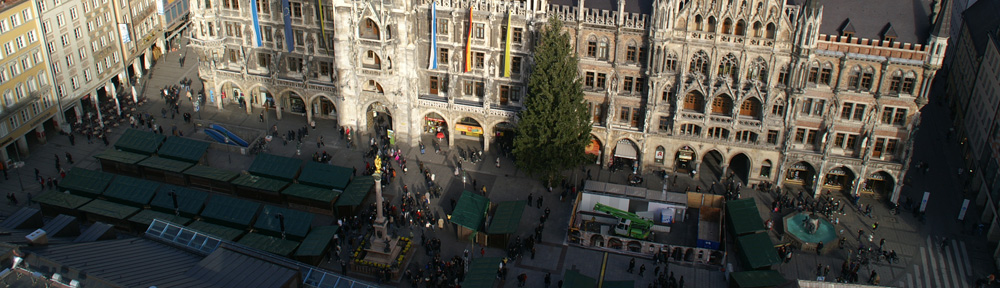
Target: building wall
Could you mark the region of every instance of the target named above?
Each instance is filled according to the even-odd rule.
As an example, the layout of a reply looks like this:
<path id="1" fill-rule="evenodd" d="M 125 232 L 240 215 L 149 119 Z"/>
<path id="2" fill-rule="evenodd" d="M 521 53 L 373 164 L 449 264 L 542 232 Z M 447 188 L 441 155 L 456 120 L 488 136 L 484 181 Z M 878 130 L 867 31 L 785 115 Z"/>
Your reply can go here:
<path id="1" fill-rule="evenodd" d="M 653 3 L 652 12 L 625 2 L 573 2 L 435 1 L 436 23 L 431 22 L 431 1 L 394 1 L 390 2 L 338 1 L 323 9 L 328 20 L 321 29 L 312 1 L 291 1 L 293 36 L 304 44 L 287 53 L 280 1 L 257 0 L 263 47 L 255 47 L 250 7 L 220 8 L 224 1 L 196 0 L 191 5 L 200 57 L 209 60 L 200 70 L 218 99 L 220 91 L 251 96 L 248 113 L 263 102 L 262 89 L 275 99 L 279 113 L 289 113 L 292 98 L 300 97 L 307 105 L 298 111 L 313 120 L 319 100 L 329 100 L 337 109 L 338 124 L 367 129 L 373 115 L 391 114 L 396 135 L 415 144 L 428 118 L 445 120 L 451 136 L 458 135 L 456 123 L 478 125 L 484 130 L 483 148 L 489 150 L 499 123 L 516 123 L 533 61 L 531 41 L 550 16 L 562 20 L 579 59 L 579 72 L 594 125 L 592 134 L 601 146 L 600 165 L 612 164 L 621 144 L 638 151 L 634 169 L 676 171 L 679 150 L 693 151 L 692 168 L 698 168 L 708 154 L 721 159 L 719 166 L 724 177 L 738 156 L 738 170 L 746 170 L 751 182 L 781 182 L 798 174 L 792 167 L 813 170 L 817 177 L 806 181 L 825 183 L 830 173 L 854 176 L 839 187 L 858 194 L 871 178 L 886 180 L 885 193 L 898 194 L 912 135 L 932 77 L 940 64 L 925 43 L 900 43 L 884 39 L 870 40 L 818 34 L 823 10 L 811 11 L 779 1 L 762 1 L 759 8 L 743 9 L 737 3 L 715 7 L 671 1 Z M 513 31 L 521 31 L 521 41 L 512 41 L 511 54 L 521 66 L 508 77 L 503 77 L 505 33 L 509 16 Z M 323 49 L 320 30 L 325 30 L 333 45 L 332 53 Z M 431 25 L 435 25 L 437 51 L 431 51 Z M 228 24 L 243 30 L 239 35 L 224 32 Z M 731 24 L 718 20 L 713 32 L 709 19 L 731 19 Z M 436 69 L 430 62 L 432 54 L 439 55 Z M 467 57 L 474 63 L 467 73 L 464 66 Z M 807 185 L 818 194 L 824 185 Z M 464 54 L 471 41 L 471 58 Z M 865 88 L 858 82 L 865 76 Z"/>
<path id="2" fill-rule="evenodd" d="M 41 16 L 42 29 L 46 41 L 45 48 L 52 63 L 53 75 L 55 80 L 54 87 L 64 110 L 75 109 L 83 110 L 77 106 L 82 98 L 87 95 L 93 95 L 101 89 L 109 95 L 115 92 L 111 83 L 112 78 L 120 76 L 123 69 L 121 61 L 120 43 L 113 8 L 108 5 L 109 0 L 66 1 L 40 0 L 39 7 L 44 7 Z M 67 121 L 75 122 L 80 119 L 74 118 Z M 76 116 L 83 116 L 76 112 Z"/>
<path id="3" fill-rule="evenodd" d="M 56 114 L 57 100 L 53 97 L 48 60 L 42 40 L 42 33 L 36 7 L 32 1 L 22 1 L 20 2 L 7 2 L 5 7 L 0 8 L 0 44 L 3 48 L 0 52 L 0 89 L 2 105 L 0 105 L 0 149 L 0 160 L 7 161 L 20 155 L 23 159 L 29 153 L 25 135 L 35 132 L 38 141 L 45 142 L 43 123 Z M 17 148 L 6 149 L 15 144 Z"/>

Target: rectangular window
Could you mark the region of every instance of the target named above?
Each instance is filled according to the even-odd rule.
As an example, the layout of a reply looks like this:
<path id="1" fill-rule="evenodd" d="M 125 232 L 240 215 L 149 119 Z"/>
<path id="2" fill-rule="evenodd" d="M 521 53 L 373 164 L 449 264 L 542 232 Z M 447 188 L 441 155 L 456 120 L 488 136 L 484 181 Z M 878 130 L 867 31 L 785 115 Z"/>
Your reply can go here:
<path id="1" fill-rule="evenodd" d="M 438 63 L 444 65 L 448 64 L 449 59 L 449 49 L 445 48 L 439 48 Z"/>
<path id="2" fill-rule="evenodd" d="M 626 52 L 626 61 L 631 62 L 635 62 L 636 60 L 636 52 L 637 54 L 636 47 L 634 46 L 628 46 Z"/>
<path id="3" fill-rule="evenodd" d="M 893 121 L 893 124 L 898 125 L 905 125 L 906 119 L 907 109 L 897 108 L 896 111 Z"/>
<path id="4" fill-rule="evenodd" d="M 872 157 L 881 157 L 885 148 L 885 138 L 877 138 L 877 139 L 873 148 L 872 155 Z"/>
<path id="5" fill-rule="evenodd" d="M 288 57 L 288 64 L 287 62 L 289 72 L 300 72 L 302 67 L 302 62 L 301 58 L 295 57 Z"/>
<path id="6" fill-rule="evenodd" d="M 517 56 L 512 56 L 511 67 L 511 72 L 513 75 L 517 75 L 521 74 L 521 66 L 522 58 Z"/>
<path id="7" fill-rule="evenodd" d="M 642 115 L 639 108 L 633 108 L 632 112 L 632 116 L 630 126 L 633 128 L 637 128 L 639 127 L 640 119 Z"/>
<path id="8" fill-rule="evenodd" d="M 513 42 L 516 43 L 522 43 L 523 33 L 523 28 L 521 28 L 515 27 L 512 33 Z"/>
<path id="9" fill-rule="evenodd" d="M 622 106 L 619 115 L 619 120 L 622 122 L 627 122 L 631 119 L 630 115 L 631 111 L 631 107 L 626 107 Z"/>
<path id="10" fill-rule="evenodd" d="M 637 77 L 635 81 L 635 92 L 640 94 L 644 92 L 645 84 L 645 79 L 641 77 Z"/>
<path id="11" fill-rule="evenodd" d="M 873 72 L 869 71 L 865 71 L 867 72 L 862 73 L 861 82 L 861 88 L 865 90 L 870 90 L 872 87 L 873 75 L 874 77 Z"/>
<path id="12" fill-rule="evenodd" d="M 864 113 L 866 112 L 866 105 L 862 104 L 855 104 L 854 111 L 853 120 L 858 121 L 862 121 L 864 117 Z"/>
<path id="13" fill-rule="evenodd" d="M 298 46 L 303 46 L 304 44 L 304 31 L 300 30 L 296 30 L 294 31 L 295 45 Z"/>
<path id="14" fill-rule="evenodd" d="M 592 57 L 596 57 L 597 53 L 597 45 L 596 41 L 589 41 L 587 47 L 587 56 Z"/>
<path id="15" fill-rule="evenodd" d="M 778 140 L 779 132 L 778 130 L 769 130 L 767 136 L 767 143 L 772 144 L 778 144 Z"/>
<path id="16" fill-rule="evenodd" d="M 832 68 L 823 68 L 821 71 L 820 78 L 820 82 L 821 84 L 830 85 L 831 83 Z"/>
<path id="17" fill-rule="evenodd" d="M 669 120 L 669 118 L 667 117 L 661 117 L 663 116 L 659 117 L 659 127 L 658 125 L 659 131 L 668 131 L 669 129 L 669 124 L 668 126 Z"/>
<path id="18" fill-rule="evenodd" d="M 474 37 L 477 39 L 484 39 L 485 37 L 485 24 L 483 23 L 474 23 Z"/>
<path id="19" fill-rule="evenodd" d="M 853 111 L 852 111 L 854 104 L 852 103 L 844 103 L 842 108 L 841 115 L 841 119 L 846 120 L 850 120 Z"/>
<path id="20" fill-rule="evenodd" d="M 622 85 L 622 89 L 624 93 L 629 93 L 632 91 L 633 87 L 633 77 L 624 77 L 623 83 Z"/>
<path id="21" fill-rule="evenodd" d="M 806 143 L 809 144 L 815 144 L 816 142 L 816 138 L 817 130 L 813 129 L 809 129 L 808 131 L 807 129 L 806 139 Z"/>
<path id="22" fill-rule="evenodd" d="M 448 35 L 448 27 L 449 29 L 448 20 L 446 19 L 438 19 L 436 29 L 437 35 Z"/>
<path id="23" fill-rule="evenodd" d="M 846 134 L 842 133 L 837 133 L 835 137 L 834 144 L 834 146 L 842 148 L 846 137 Z"/>
<path id="24" fill-rule="evenodd" d="M 484 82 L 475 82 L 475 93 L 477 97 L 484 97 L 485 93 L 485 87 Z"/>
<path id="25" fill-rule="evenodd" d="M 436 76 L 430 76 L 429 85 L 429 94 L 436 95 L 438 95 L 439 90 L 439 86 L 438 77 Z"/>
<path id="26" fill-rule="evenodd" d="M 857 142 L 859 135 L 852 134 L 847 136 L 847 139 L 844 148 L 850 150 L 854 150 L 857 144 Z"/>
<path id="27" fill-rule="evenodd" d="M 463 94 L 467 96 L 472 96 L 474 92 L 474 85 L 472 81 L 465 81 L 464 85 Z"/>
<path id="28" fill-rule="evenodd" d="M 479 69 L 483 69 L 485 66 L 484 67 L 485 59 L 485 54 L 481 52 L 475 52 L 475 68 Z"/>
<path id="29" fill-rule="evenodd" d="M 291 2 L 290 4 L 291 12 L 291 17 L 300 19 L 303 17 L 302 12 L 302 3 Z"/>
<path id="30" fill-rule="evenodd" d="M 253 1 L 257 1 L 257 8 L 259 13 L 265 14 L 269 14 L 270 12 L 269 5 L 270 1 L 268 0 L 255 0 Z"/>
<path id="31" fill-rule="evenodd" d="M 600 89 L 602 89 L 606 87 L 605 85 L 606 83 L 606 74 L 602 73 L 598 73 L 597 76 L 596 83 L 596 87 Z"/>
<path id="32" fill-rule="evenodd" d="M 802 144 L 805 139 L 806 129 L 800 128 L 799 127 L 796 131 L 794 142 Z"/>
<path id="33" fill-rule="evenodd" d="M 593 88 L 594 87 L 595 73 L 593 72 L 586 72 L 585 75 L 585 81 L 584 86 L 587 87 Z"/>
<path id="34" fill-rule="evenodd" d="M 888 139 L 886 142 L 885 154 L 892 156 L 896 154 L 898 147 L 898 139 Z"/>
<path id="35" fill-rule="evenodd" d="M 76 8 L 77 7 L 73 7 L 69 9 L 69 12 L 70 18 L 74 20 L 77 19 L 78 15 Z"/>

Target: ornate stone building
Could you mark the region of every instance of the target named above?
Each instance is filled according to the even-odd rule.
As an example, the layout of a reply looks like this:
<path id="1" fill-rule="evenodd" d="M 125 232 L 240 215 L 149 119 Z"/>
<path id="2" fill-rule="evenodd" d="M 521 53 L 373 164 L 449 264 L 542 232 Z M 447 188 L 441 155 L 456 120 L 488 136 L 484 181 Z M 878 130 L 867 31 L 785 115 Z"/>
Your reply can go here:
<path id="1" fill-rule="evenodd" d="M 563 20 L 580 59 L 579 71 L 594 124 L 594 143 L 587 151 L 596 155 L 599 163 L 638 170 L 697 171 L 725 177 L 731 174 L 750 183 L 765 181 L 803 185 L 811 191 L 838 190 L 854 193 L 881 191 L 893 201 L 897 200 L 921 106 L 926 102 L 930 82 L 941 63 L 949 35 L 946 13 L 936 13 L 950 3 L 923 0 L 902 5 L 855 0 L 824 3 L 819 0 L 560 0 L 496 1 L 489 0 L 345 1 L 301 1 L 257 0 L 249 5 L 233 0 L 192 0 L 193 38 L 207 64 L 199 69 L 210 88 L 209 98 L 218 105 L 243 102 L 248 113 L 263 105 L 274 106 L 278 116 L 288 112 L 335 119 L 342 125 L 366 129 L 384 120 L 398 137 L 414 145 L 422 134 L 443 127 L 451 143 L 466 136 L 480 136 L 484 149 L 516 123 L 532 62 L 532 41 L 550 16 Z"/>

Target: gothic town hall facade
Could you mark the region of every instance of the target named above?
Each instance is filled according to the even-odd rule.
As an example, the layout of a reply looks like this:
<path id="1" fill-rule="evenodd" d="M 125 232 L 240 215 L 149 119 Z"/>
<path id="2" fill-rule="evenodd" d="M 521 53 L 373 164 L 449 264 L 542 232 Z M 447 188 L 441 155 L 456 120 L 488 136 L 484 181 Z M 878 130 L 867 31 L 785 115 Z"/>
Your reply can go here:
<path id="1" fill-rule="evenodd" d="M 212 105 L 239 107 L 256 116 L 265 106 L 279 117 L 288 113 L 335 120 L 341 125 L 362 131 L 378 126 L 393 131 L 394 137 L 414 146 L 423 137 L 444 137 L 447 145 L 459 140 L 479 141 L 486 151 L 512 132 L 526 95 L 534 38 L 551 16 L 563 21 L 580 61 L 578 69 L 593 125 L 593 142 L 588 150 L 600 165 L 620 164 L 640 172 L 663 170 L 737 176 L 749 183 L 767 182 L 797 185 L 815 193 L 828 190 L 881 195 L 897 202 L 920 114 L 945 53 L 950 27 L 949 0 L 885 1 L 843 0 L 576 0 L 190 0 L 192 39 L 202 63 L 199 70 Z"/>

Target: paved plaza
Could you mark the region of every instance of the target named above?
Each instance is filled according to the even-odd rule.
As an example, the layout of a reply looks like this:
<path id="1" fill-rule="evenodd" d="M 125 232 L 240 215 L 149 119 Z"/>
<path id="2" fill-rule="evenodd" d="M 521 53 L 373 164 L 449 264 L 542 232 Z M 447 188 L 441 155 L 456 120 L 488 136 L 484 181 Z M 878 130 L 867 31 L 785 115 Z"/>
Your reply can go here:
<path id="1" fill-rule="evenodd" d="M 932 102 L 924 108 L 912 163 L 925 162 L 931 167 L 927 173 L 913 169 L 907 177 L 901 199 L 909 197 L 918 203 L 925 190 L 931 192 L 925 222 L 921 221 L 907 210 L 893 216 L 880 200 L 868 195 L 861 199 L 861 203 L 874 205 L 873 217 L 867 217 L 850 208 L 845 215 L 840 215 L 836 230 L 849 240 L 846 247 L 818 257 L 814 252 L 796 251 L 790 262 L 775 266 L 787 279 L 816 279 L 816 265 L 831 266 L 835 276 L 852 247 L 857 247 L 857 231 L 875 232 L 875 239 L 886 238 L 886 247 L 899 253 L 900 261 L 889 264 L 874 265 L 860 271 L 862 281 L 866 280 L 872 268 L 881 275 L 882 285 L 902 287 L 973 287 L 974 281 L 996 271 L 992 257 L 995 246 L 976 233 L 981 210 L 971 206 L 965 221 L 957 221 L 962 200 L 970 197 L 965 186 L 967 174 L 956 174 L 962 162 L 957 141 L 946 136 L 950 123 L 947 109 L 932 96 Z M 545 273 L 552 273 L 553 285 L 561 280 L 566 269 L 578 269 L 581 274 L 596 277 L 603 273 L 606 281 L 635 280 L 635 287 L 647 287 L 652 283 L 654 262 L 650 259 L 637 259 L 637 266 L 645 264 L 649 270 L 642 277 L 625 272 L 631 256 L 578 248 L 567 245 L 566 236 L 573 203 L 569 199 L 559 202 L 558 191 L 550 195 L 539 181 L 517 171 L 510 159 L 502 158 L 498 169 L 491 160 L 462 165 L 480 186 L 485 186 L 492 201 L 525 200 L 528 194 L 544 195 L 544 205 L 553 211 L 535 257 L 515 260 L 504 287 L 516 287 L 515 276 L 526 272 L 530 287 L 541 287 Z M 9 179 L 0 181 L 2 193 L 15 193 L 22 207 L 32 195 L 38 195 L 43 189 L 34 179 L 35 168 L 45 177 L 58 177 L 53 157 L 71 153 L 75 161 L 72 167 L 99 170 L 100 166 L 93 156 L 109 148 L 99 141 L 90 144 L 78 136 L 73 146 L 65 135 L 50 137 L 48 143 L 30 147 L 31 154 L 25 157 L 25 166 L 9 174 Z M 339 136 L 335 121 L 316 118 L 317 129 L 310 129 L 298 154 L 295 145 L 274 141 L 269 145 L 270 153 L 309 161 L 315 152 L 332 154 L 333 164 L 364 169 L 364 148 L 349 149 Z M 191 102 L 182 96 L 181 113 L 192 113 L 195 119 L 231 126 L 240 126 L 264 130 L 276 124 L 279 132 L 298 129 L 308 124 L 304 117 L 286 112 L 278 122 L 272 109 L 265 123 L 259 120 L 260 108 L 249 114 L 236 103 L 226 102 L 221 110 L 210 102 L 199 112 L 193 112 Z M 188 57 L 183 66 L 179 62 L 179 53 L 195 54 L 186 45 L 181 50 L 167 54 L 153 69 L 152 76 L 140 80 L 146 85 L 142 93 L 150 100 L 138 109 L 156 116 L 165 104 L 157 92 L 167 85 L 175 85 L 183 79 L 191 79 L 193 92 L 203 89 L 197 75 L 197 57 Z M 441 197 L 431 201 L 435 213 L 442 217 L 450 212 L 450 201 L 472 186 L 453 175 L 456 154 L 446 147 L 437 155 L 428 147 L 426 155 L 406 143 L 400 146 L 412 165 L 421 160 L 435 174 L 439 185 L 447 188 Z M 671 264 L 669 270 L 678 278 L 684 276 L 687 287 L 727 287 L 724 268 L 693 267 Z M 396 230 L 401 236 L 436 237 L 442 241 L 442 259 L 462 255 L 463 250 L 478 251 L 479 247 L 458 240 L 448 224 L 444 231 L 422 228 Z M 236 152 L 211 149 L 208 153 L 208 165 L 235 171 L 245 170 L 254 159 Z M 579 181 L 589 169 L 596 180 L 626 184 L 627 172 L 613 172 L 591 165 L 566 172 L 567 178 Z M 422 175 L 412 172 L 394 180 L 383 193 L 398 204 L 403 184 L 416 191 L 424 192 Z M 741 196 L 755 198 L 764 220 L 773 219 L 779 224 L 781 216 L 768 209 L 774 196 L 745 186 Z M 155 118 L 166 131 L 175 126 L 187 137 L 210 141 L 194 124 L 184 122 L 180 116 L 173 118 Z M 696 180 L 682 174 L 671 190 L 678 191 L 697 185 L 707 187 L 715 180 L 710 173 L 699 173 L 702 179 Z M 544 209 L 526 208 L 518 235 L 527 237 Z M 664 183 L 647 170 L 645 187 L 659 190 Z M 424 266 L 430 259 L 420 248 L 410 266 Z M 328 225 L 337 221 L 329 216 L 316 217 L 314 225 Z M 108 137 L 113 144 L 126 128 L 117 126 Z M 9 204 L 0 206 L 3 217 L 20 208 Z M 486 257 L 503 257 L 504 250 L 489 248 Z M 332 271 L 340 271 L 336 260 L 322 265 Z M 729 253 L 726 262 L 738 267 L 735 253 Z M 318 136 L 324 136 L 325 146 L 317 147 Z M 363 134 L 355 143 L 367 143 L 368 137 Z M 869 228 L 876 220 L 880 223 L 876 232 Z M 483 159 L 497 159 L 491 150 Z M 782 239 L 773 230 L 772 239 Z M 941 240 L 951 244 L 941 249 Z M 351 274 L 356 278 L 370 280 L 364 276 Z"/>

